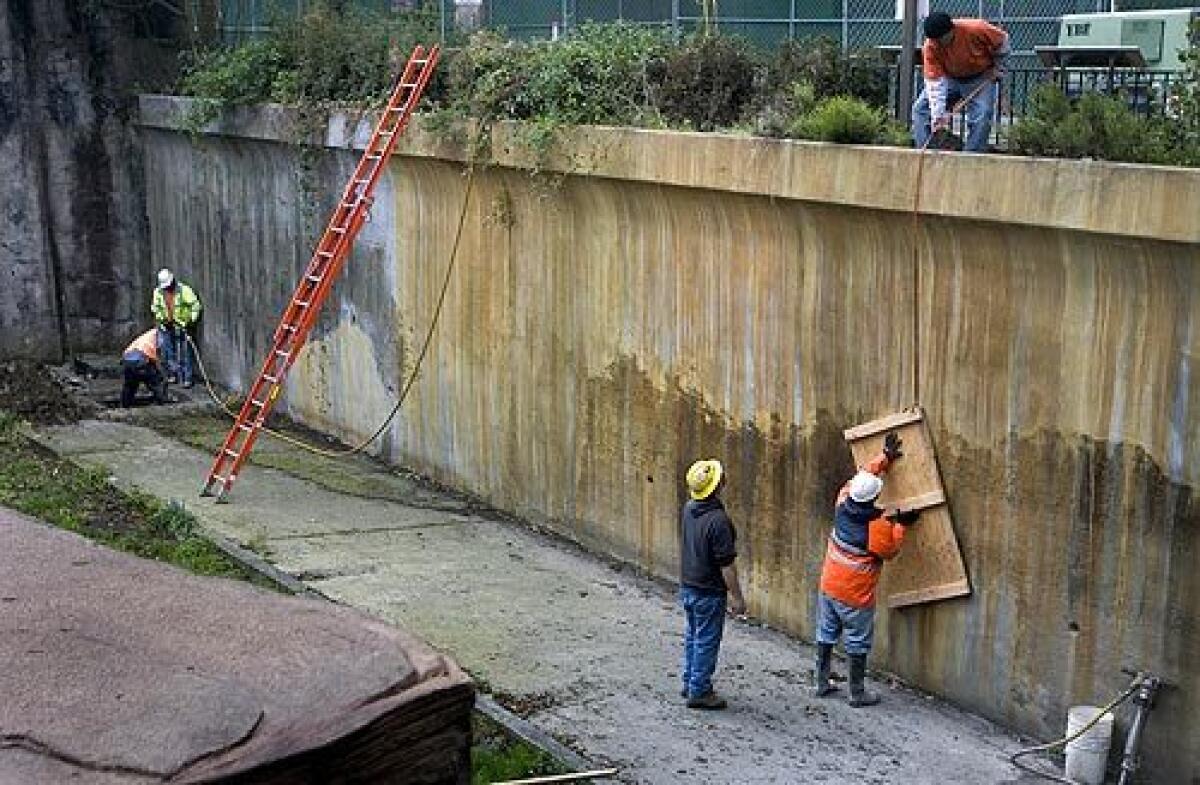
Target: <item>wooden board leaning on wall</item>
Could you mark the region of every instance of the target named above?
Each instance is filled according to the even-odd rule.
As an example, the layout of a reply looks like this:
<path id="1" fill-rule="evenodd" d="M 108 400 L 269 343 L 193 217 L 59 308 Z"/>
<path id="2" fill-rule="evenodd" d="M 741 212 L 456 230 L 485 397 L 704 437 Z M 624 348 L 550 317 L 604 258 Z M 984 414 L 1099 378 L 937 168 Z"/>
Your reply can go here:
<path id="1" fill-rule="evenodd" d="M 941 480 L 932 441 L 922 411 L 916 409 L 887 416 L 846 430 L 844 434 L 853 454 L 856 465 L 861 466 L 880 453 L 886 433 L 895 431 L 903 441 L 903 456 L 890 467 L 885 477 L 884 488 L 877 504 L 884 509 L 921 510 L 920 521 L 908 528 L 901 553 L 884 567 L 879 592 L 889 607 L 898 607 L 967 595 L 971 591 Z"/>

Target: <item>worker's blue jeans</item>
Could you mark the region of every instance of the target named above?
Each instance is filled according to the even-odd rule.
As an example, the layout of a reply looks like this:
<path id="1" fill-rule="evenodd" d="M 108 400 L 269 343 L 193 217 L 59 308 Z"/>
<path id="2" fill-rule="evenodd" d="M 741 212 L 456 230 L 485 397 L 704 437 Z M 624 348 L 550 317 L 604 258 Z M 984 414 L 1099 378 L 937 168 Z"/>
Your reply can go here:
<path id="1" fill-rule="evenodd" d="M 983 89 L 966 106 L 967 136 L 963 146 L 965 151 L 978 152 L 987 151 L 998 91 L 998 83 Z M 926 90 L 923 89 L 912 108 L 912 128 L 916 147 L 921 148 L 927 144 L 932 132 L 931 127 L 932 119 Z M 956 79 L 947 77 L 947 111 L 965 96 L 969 95 L 985 80 L 989 78 L 986 73 L 971 79 Z"/>
<path id="2" fill-rule="evenodd" d="M 682 586 L 680 590 L 680 599 L 685 615 L 684 651 L 681 674 L 683 686 L 689 698 L 701 697 L 712 691 L 712 676 L 715 670 L 723 632 L 726 603 L 726 593 L 719 593 Z"/>
<path id="3" fill-rule="evenodd" d="M 167 374 L 177 376 L 180 383 L 188 384 L 192 381 L 193 373 L 191 351 L 187 339 L 186 329 L 182 327 L 169 327 L 160 325 L 158 329 L 158 345 Z"/>
<path id="4" fill-rule="evenodd" d="M 829 597 L 823 592 L 818 592 L 817 644 L 833 645 L 841 638 L 847 655 L 865 655 L 871 651 L 873 639 L 875 608 L 856 608 Z"/>

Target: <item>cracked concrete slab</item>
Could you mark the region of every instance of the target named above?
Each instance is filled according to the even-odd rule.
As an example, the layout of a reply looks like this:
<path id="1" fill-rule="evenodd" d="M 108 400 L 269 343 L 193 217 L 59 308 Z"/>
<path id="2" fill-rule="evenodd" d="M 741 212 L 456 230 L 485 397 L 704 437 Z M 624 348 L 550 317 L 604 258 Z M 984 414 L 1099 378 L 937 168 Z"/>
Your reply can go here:
<path id="1" fill-rule="evenodd" d="M 47 443 L 107 467 L 120 480 L 167 498 L 185 498 L 204 526 L 242 542 L 261 537 L 275 565 L 331 598 L 404 626 L 444 650 L 543 729 L 597 761 L 620 766 L 625 781 L 643 783 L 869 783 L 1022 782 L 1006 757 L 1020 746 L 1016 738 L 984 720 L 886 681 L 874 681 L 885 702 L 869 710 L 854 710 L 841 701 L 810 698 L 812 649 L 786 636 L 750 623 L 729 624 L 716 683 L 732 704 L 727 712 L 697 713 L 682 707 L 677 674 L 682 619 L 670 588 L 518 525 L 471 514 L 414 509 L 394 500 L 372 500 L 344 494 L 279 471 L 252 467 L 242 475 L 230 505 L 213 505 L 192 499 L 210 457 L 149 430 L 128 425 L 81 423 L 44 432 Z M 97 449 L 106 440 L 121 447 Z"/>

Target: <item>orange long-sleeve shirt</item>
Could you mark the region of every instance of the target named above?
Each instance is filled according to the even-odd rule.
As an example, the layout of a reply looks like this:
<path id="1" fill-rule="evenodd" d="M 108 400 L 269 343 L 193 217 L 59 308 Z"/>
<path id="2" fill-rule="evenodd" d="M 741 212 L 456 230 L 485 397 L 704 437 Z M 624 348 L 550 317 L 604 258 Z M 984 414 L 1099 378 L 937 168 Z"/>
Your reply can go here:
<path id="1" fill-rule="evenodd" d="M 952 39 L 948 46 L 943 46 L 937 39 L 926 39 L 922 51 L 924 75 L 926 79 L 937 79 L 945 77 L 960 78 L 974 77 L 995 66 L 998 55 L 1007 49 L 1008 34 L 1000 28 L 980 19 L 956 19 Z"/>

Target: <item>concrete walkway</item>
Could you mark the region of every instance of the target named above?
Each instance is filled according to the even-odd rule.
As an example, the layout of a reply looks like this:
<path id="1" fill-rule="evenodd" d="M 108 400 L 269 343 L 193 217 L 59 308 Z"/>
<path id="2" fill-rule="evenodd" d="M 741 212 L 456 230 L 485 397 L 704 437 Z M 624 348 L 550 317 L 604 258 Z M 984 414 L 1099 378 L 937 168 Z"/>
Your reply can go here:
<path id="1" fill-rule="evenodd" d="M 335 464 L 264 439 L 255 457 L 288 470 L 251 467 L 242 474 L 230 504 L 216 505 L 195 496 L 209 465 L 210 454 L 130 422 L 90 421 L 41 432 L 43 443 L 84 463 L 104 465 L 116 479 L 163 498 L 182 500 L 212 531 L 266 553 L 268 560 L 325 595 L 397 623 L 451 654 L 489 690 L 544 729 L 596 761 L 620 766 L 625 781 L 651 783 L 1006 783 L 1023 781 L 1005 759 L 1018 740 L 985 721 L 925 697 L 877 683 L 885 702 L 870 710 L 853 710 L 840 701 L 809 698 L 812 650 L 783 635 L 743 622 L 729 625 L 716 684 L 732 705 L 720 714 L 689 711 L 682 706 L 676 673 L 682 622 L 669 589 L 525 528 L 476 513 L 462 500 L 437 493 L 364 459 Z M 216 444 L 220 423 L 201 421 L 183 426 L 186 438 L 197 444 Z"/>

